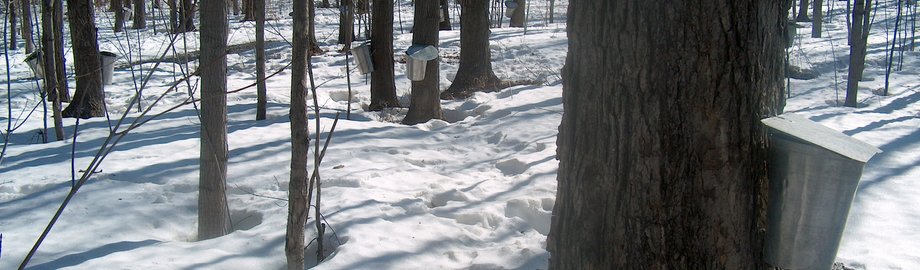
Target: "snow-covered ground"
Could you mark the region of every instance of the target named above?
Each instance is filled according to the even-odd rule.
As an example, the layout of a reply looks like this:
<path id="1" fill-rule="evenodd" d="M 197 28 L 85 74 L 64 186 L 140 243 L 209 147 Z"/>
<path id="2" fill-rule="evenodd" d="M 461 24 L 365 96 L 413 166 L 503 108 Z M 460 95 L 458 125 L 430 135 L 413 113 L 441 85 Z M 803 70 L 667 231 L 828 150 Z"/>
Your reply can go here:
<path id="1" fill-rule="evenodd" d="M 406 109 L 367 113 L 361 108 L 369 102 L 368 78 L 352 70 L 353 109 L 350 120 L 340 120 L 322 166 L 324 221 L 329 227 L 326 243 L 332 255 L 316 269 L 546 269 L 548 254 L 544 247 L 555 194 L 555 139 L 562 112 L 560 71 L 567 49 L 562 3 L 557 5 L 556 24 L 546 24 L 544 3 L 537 3 L 528 29 L 493 28 L 491 46 L 494 68 L 500 79 L 544 81 L 540 86 L 517 86 L 495 93 L 480 93 L 467 100 L 442 102 L 446 119 L 410 126 L 398 124 Z M 268 80 L 268 120 L 255 121 L 255 88 L 229 95 L 229 129 L 228 199 L 235 231 L 225 237 L 196 241 L 199 123 L 194 106 L 187 105 L 164 114 L 128 134 L 102 164 L 98 173 L 80 190 L 29 265 L 36 269 L 283 269 L 290 148 L 288 114 L 290 72 L 284 71 Z M 905 52 L 903 70 L 892 73 L 889 97 L 873 94 L 884 85 L 885 16 L 894 7 L 883 6 L 874 26 L 858 110 L 837 105 L 844 96 L 847 50 L 841 2 L 827 1 L 836 8 L 826 13 L 834 20 L 825 24 L 826 38 L 810 38 L 810 24 L 801 24 L 796 45 L 790 49 L 790 61 L 819 75 L 813 80 L 791 80 L 791 95 L 786 109 L 879 147 L 884 151 L 869 162 L 856 196 L 837 259 L 856 269 L 920 269 L 920 135 L 920 52 Z M 41 143 L 42 112 L 37 88 L 20 51 L 10 53 L 11 104 L 5 91 L 0 92 L 0 121 L 6 129 L 7 108 L 12 107 L 14 124 L 23 123 L 10 138 L 10 146 L 0 166 L 0 231 L 3 235 L 0 269 L 13 269 L 20 263 L 70 188 L 72 151 L 77 178 L 90 161 L 135 93 L 134 79 L 155 70 L 143 94 L 143 108 L 150 106 L 187 67 L 171 63 L 135 65 L 133 75 L 126 58 L 156 59 L 170 44 L 168 36 L 151 30 L 114 35 L 107 26 L 111 13 L 99 13 L 101 48 L 121 54 L 112 85 L 106 87 L 108 109 L 113 119 L 81 120 L 76 143 L 72 142 L 75 120 L 65 119 L 68 141 Z M 348 97 L 343 55 L 335 51 L 337 9 L 317 9 L 318 39 L 327 53 L 313 58 L 323 130 L 328 131 L 335 112 L 346 109 Z M 282 69 L 290 60 L 290 22 L 281 19 L 268 22 L 267 73 Z M 228 87 L 235 90 L 255 81 L 254 52 L 241 49 L 228 56 Z M 441 89 L 446 89 L 456 72 L 459 31 L 441 31 Z M 411 7 L 403 1 L 395 33 L 396 58 L 411 42 Z M 152 109 L 155 114 L 184 101 L 197 88 L 195 80 L 169 93 Z M 253 24 L 233 19 L 230 44 L 254 42 Z M 397 86 L 401 102 L 408 104 L 409 85 L 404 64 L 396 63 Z M 197 34 L 191 33 L 175 41 L 178 56 L 197 50 Z M 306 228 L 308 239 L 315 236 L 315 220 L 311 215 Z M 273 9 L 280 19 L 290 11 L 281 3 Z M 130 121 L 140 116 L 135 107 L 127 114 Z M 315 245 L 309 246 L 307 259 L 314 257 Z"/>

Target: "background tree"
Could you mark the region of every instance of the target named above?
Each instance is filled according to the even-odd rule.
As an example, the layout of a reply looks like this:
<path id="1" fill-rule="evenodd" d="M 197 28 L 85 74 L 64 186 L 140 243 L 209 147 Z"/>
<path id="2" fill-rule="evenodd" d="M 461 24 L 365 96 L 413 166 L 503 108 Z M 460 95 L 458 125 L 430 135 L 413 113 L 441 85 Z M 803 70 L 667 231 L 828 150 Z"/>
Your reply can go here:
<path id="1" fill-rule="evenodd" d="M 764 227 L 765 163 L 765 134 L 759 123 L 760 118 L 778 113 L 782 102 L 783 30 L 786 10 L 779 1 L 733 0 L 680 1 L 571 0 L 568 21 L 569 50 L 563 74 L 563 96 L 564 112 L 557 139 L 559 160 L 558 189 L 547 246 L 551 254 L 549 269 L 758 269 L 761 245 L 757 236 Z"/>
<path id="2" fill-rule="evenodd" d="M 514 0 L 518 5 L 516 9 L 514 10 L 510 19 L 509 27 L 524 27 L 526 22 L 526 10 L 527 6 L 526 0 Z"/>
<path id="3" fill-rule="evenodd" d="M 227 7 L 224 0 L 202 0 L 200 43 L 201 53 L 198 71 L 201 79 L 201 116 L 200 170 L 198 211 L 198 239 L 203 240 L 225 235 L 230 232 L 229 210 L 226 198 L 226 183 L 228 154 L 227 135 L 227 102 L 226 98 L 227 86 L 227 70 L 226 55 L 228 34 Z"/>
<path id="4" fill-rule="evenodd" d="M 242 4 L 243 6 L 242 10 L 244 18 L 243 17 L 242 21 L 251 21 L 255 20 L 255 1 L 257 0 L 242 0 Z"/>
<path id="5" fill-rule="evenodd" d="M 439 59 L 436 58 L 427 62 L 424 81 L 411 81 L 411 92 L 410 107 L 405 118 L 402 123 L 411 125 L 426 122 L 432 119 L 441 119 L 442 115 L 439 97 Z M 413 36 L 412 44 L 420 45 L 429 45 L 437 47 L 439 41 L 438 37 L 439 5 L 437 1 L 432 0 L 428 1 L 415 1 Z"/>
<path id="6" fill-rule="evenodd" d="M 847 92 L 844 105 L 850 107 L 856 107 L 858 103 L 857 99 L 859 82 L 862 78 L 862 74 L 867 44 L 869 16 L 869 11 L 871 8 L 871 0 L 856 0 L 854 5 L 852 18 L 853 24 L 850 31 L 850 53 L 846 92 Z"/>
<path id="7" fill-rule="evenodd" d="M 114 32 L 121 32 L 124 30 L 125 20 L 124 7 L 123 9 L 124 4 L 122 2 L 123 0 L 112 0 L 113 6 L 118 7 L 113 10 L 115 19 L 113 29 Z M 125 2 L 129 2 L 132 0 L 124 0 Z"/>
<path id="8" fill-rule="evenodd" d="M 254 5 L 256 17 L 256 42 L 255 46 L 256 56 L 257 93 L 257 120 L 262 120 L 266 119 L 267 101 L 267 90 L 265 80 L 265 44 L 264 40 L 265 24 L 265 12 L 266 0 L 253 0 L 257 3 Z"/>
<path id="9" fill-rule="evenodd" d="M 128 1 L 133 1 L 135 2 L 133 7 L 134 11 L 132 28 L 137 29 L 146 29 L 146 5 L 144 0 L 125 0 Z"/>
<path id="10" fill-rule="evenodd" d="M 194 22 L 195 6 L 193 2 L 199 0 L 180 0 L 180 6 L 178 10 L 178 15 L 179 21 L 178 25 L 179 33 L 184 32 L 188 32 L 195 31 L 196 29 Z"/>
<path id="11" fill-rule="evenodd" d="M 16 0 L 6 0 L 5 3 L 6 5 L 7 17 L 9 21 L 9 26 L 10 32 L 9 30 L 10 37 L 8 46 L 9 50 L 18 50 L 18 42 L 17 31 L 15 31 L 17 24 L 17 4 Z"/>
<path id="12" fill-rule="evenodd" d="M 309 14 L 308 18 L 309 28 L 309 34 L 308 36 L 310 44 L 310 48 L 309 52 L 311 56 L 316 55 L 322 53 L 322 49 L 319 46 L 316 40 L 315 21 L 315 10 L 314 1 L 310 0 L 307 4 L 308 6 L 308 10 Z"/>
<path id="13" fill-rule="evenodd" d="M 104 94 L 102 87 L 101 58 L 97 42 L 97 30 L 94 18 L 94 7 L 90 1 L 68 0 L 68 15 L 70 26 L 71 43 L 73 48 L 76 89 L 72 101 L 63 111 L 63 117 L 86 118 L 105 116 Z"/>
<path id="14" fill-rule="evenodd" d="M 64 12 L 63 7 L 63 0 L 54 0 L 53 5 L 53 43 L 52 43 L 55 61 L 54 62 L 55 66 L 53 75 L 57 76 L 56 81 L 58 85 L 54 89 L 56 92 L 49 94 L 55 94 L 59 96 L 61 102 L 71 102 L 71 97 L 67 80 L 66 59 L 64 53 L 64 36 L 63 32 L 64 24 L 63 16 Z"/>
<path id="15" fill-rule="evenodd" d="M 812 34 L 812 38 L 820 38 L 821 36 L 823 21 L 823 14 L 822 10 L 823 0 L 814 0 L 813 9 L 813 15 Z"/>
<path id="16" fill-rule="evenodd" d="M 41 7 L 42 25 L 41 36 L 43 61 L 44 79 L 44 93 L 52 103 L 52 112 L 53 122 L 56 140 L 60 141 L 65 139 L 63 128 L 62 115 L 62 96 L 57 89 L 61 84 L 57 82 L 58 78 L 55 73 L 56 71 L 57 61 L 63 61 L 60 58 L 54 57 L 56 49 L 54 43 L 56 28 L 54 17 L 55 7 L 56 0 L 41 0 Z"/>
<path id="17" fill-rule="evenodd" d="M 449 1 L 447 0 L 440 0 L 440 9 L 441 15 L 439 16 L 443 16 L 440 21 L 439 24 L 439 30 L 444 31 L 452 30 L 449 13 Z"/>
<path id="18" fill-rule="evenodd" d="M 374 67 L 374 72 L 371 73 L 371 100 L 368 110 L 375 111 L 390 107 L 399 107 L 399 102 L 397 99 L 395 84 L 393 37 L 393 26 L 394 22 L 393 17 L 393 0 L 374 0 L 372 12 L 371 43 L 371 54 Z"/>
<path id="19" fill-rule="evenodd" d="M 809 22 L 812 21 L 808 18 L 807 13 L 809 2 L 808 0 L 800 0 L 799 5 L 798 13 L 796 17 L 796 21 L 801 22 Z"/>
<path id="20" fill-rule="evenodd" d="M 345 49 L 350 48 L 350 44 L 354 37 L 354 20 L 355 16 L 354 1 L 352 0 L 342 0 L 340 4 L 340 8 L 338 40 L 338 44 L 346 44 Z"/>
<path id="21" fill-rule="evenodd" d="M 236 15 L 240 15 L 240 0 L 228 0 L 230 5 L 231 5 L 232 10 L 232 14 L 236 16 Z"/>
<path id="22" fill-rule="evenodd" d="M 310 142 L 307 121 L 306 95 L 309 83 L 306 78 L 310 44 L 310 40 L 308 28 L 309 0 L 293 0 L 293 34 L 291 76 L 291 101 L 290 110 L 292 149 L 291 167 L 289 186 L 289 210 L 286 231 L 285 251 L 287 262 L 287 270 L 302 270 L 305 266 L 304 256 L 305 238 L 304 231 L 308 214 L 307 183 L 308 179 L 307 160 Z"/>
<path id="23" fill-rule="evenodd" d="M 21 35 L 25 43 L 25 52 L 26 54 L 30 53 L 34 51 L 33 27 L 32 23 L 31 4 L 31 0 L 20 0 L 19 6 L 21 11 Z"/>
<path id="24" fill-rule="evenodd" d="M 459 67 L 455 78 L 452 82 L 450 87 L 439 96 L 443 99 L 460 99 L 469 97 L 474 91 L 484 91 L 489 92 L 499 90 L 502 86 L 502 81 L 494 74 L 491 63 L 491 52 L 489 48 L 488 0 L 458 0 L 461 7 L 460 28 L 460 46 L 461 46 Z"/>

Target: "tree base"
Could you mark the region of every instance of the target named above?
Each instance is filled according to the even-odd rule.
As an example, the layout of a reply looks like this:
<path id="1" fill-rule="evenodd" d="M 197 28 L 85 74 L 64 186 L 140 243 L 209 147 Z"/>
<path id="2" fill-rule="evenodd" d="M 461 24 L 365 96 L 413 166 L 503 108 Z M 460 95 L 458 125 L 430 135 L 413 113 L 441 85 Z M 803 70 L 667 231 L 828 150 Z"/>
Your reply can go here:
<path id="1" fill-rule="evenodd" d="M 510 87 L 522 85 L 532 85 L 536 82 L 531 80 L 507 81 L 503 81 L 496 79 L 494 81 L 483 83 L 454 83 L 446 90 L 439 95 L 439 98 L 443 100 L 455 100 L 466 99 L 472 96 L 476 92 L 483 92 L 485 93 L 496 92 Z"/>

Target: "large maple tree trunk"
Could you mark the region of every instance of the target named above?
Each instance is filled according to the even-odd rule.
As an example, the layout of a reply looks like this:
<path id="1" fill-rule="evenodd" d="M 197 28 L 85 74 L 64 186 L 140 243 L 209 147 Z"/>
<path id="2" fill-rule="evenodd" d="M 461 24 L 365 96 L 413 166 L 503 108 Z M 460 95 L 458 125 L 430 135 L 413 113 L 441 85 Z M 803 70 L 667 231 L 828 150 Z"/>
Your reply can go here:
<path id="1" fill-rule="evenodd" d="M 227 73 L 226 54 L 228 34 L 227 7 L 223 0 L 201 0 L 201 22 L 200 41 L 201 55 L 199 65 L 201 84 L 201 105 L 200 168 L 198 210 L 198 239 L 203 240 L 226 235 L 231 229 L 229 210 L 226 198 L 226 184 L 228 153 L 227 130 Z"/>
<path id="2" fill-rule="evenodd" d="M 443 99 L 459 99 L 469 97 L 474 91 L 483 91 L 487 92 L 499 90 L 501 82 L 493 71 L 491 63 L 491 52 L 489 46 L 488 4 L 486 0 L 459 0 L 461 7 L 460 28 L 460 46 L 461 46 L 459 67 L 455 78 L 449 88 L 439 96 Z"/>
<path id="3" fill-rule="evenodd" d="M 424 80 L 411 82 L 411 92 L 410 107 L 405 118 L 402 122 L 405 124 L 411 124 L 423 123 L 433 119 L 443 119 L 439 97 L 439 59 L 436 58 L 427 62 Z M 420 0 L 415 2 L 415 8 L 413 36 L 412 44 L 437 46 L 439 41 L 439 14 L 439 3 L 435 0 Z"/>
<path id="4" fill-rule="evenodd" d="M 73 48 L 76 89 L 72 101 L 63 111 L 63 117 L 83 118 L 100 117 L 105 115 L 104 95 L 102 85 L 101 58 L 97 42 L 97 31 L 94 19 L 94 7 L 90 1 L 68 0 L 68 12 L 69 16 L 71 40 Z"/>
<path id="5" fill-rule="evenodd" d="M 371 111 L 376 111 L 390 107 L 397 107 L 400 105 L 397 98 L 395 83 L 393 36 L 393 0 L 374 0 L 374 6 L 372 10 L 371 45 L 371 53 L 374 70 L 371 74 L 371 102 L 368 108 Z"/>
<path id="6" fill-rule="evenodd" d="M 765 224 L 766 168 L 765 134 L 760 125 L 760 118 L 780 112 L 782 98 L 783 30 L 785 9 L 779 1 L 732 0 L 679 1 L 571 0 L 568 17 L 569 48 L 565 67 L 563 95 L 564 113 L 557 142 L 559 159 L 558 188 L 547 247 L 551 254 L 550 269 L 755 269 L 760 267 L 761 234 Z"/>

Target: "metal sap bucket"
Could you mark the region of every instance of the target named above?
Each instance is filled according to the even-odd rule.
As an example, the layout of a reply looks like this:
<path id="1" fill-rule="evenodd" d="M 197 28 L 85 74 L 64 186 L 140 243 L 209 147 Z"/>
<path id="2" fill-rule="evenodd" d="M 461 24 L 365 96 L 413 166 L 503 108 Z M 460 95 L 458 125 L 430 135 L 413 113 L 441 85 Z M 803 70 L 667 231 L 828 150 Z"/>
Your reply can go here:
<path id="1" fill-rule="evenodd" d="M 42 79 L 44 78 L 43 61 L 42 55 L 40 50 L 36 50 L 28 55 L 24 60 L 28 65 L 32 71 L 35 76 L 35 78 Z"/>
<path id="2" fill-rule="evenodd" d="M 112 81 L 113 74 L 114 68 L 114 63 L 118 56 L 114 53 L 106 51 L 100 51 L 102 67 L 102 81 L 104 85 L 111 85 Z"/>
<path id="3" fill-rule="evenodd" d="M 424 80 L 428 61 L 435 60 L 438 56 L 438 49 L 431 45 L 417 45 L 419 44 L 410 46 L 406 52 L 407 56 L 407 77 L 413 81 L 420 81 Z"/>
<path id="4" fill-rule="evenodd" d="M 769 129 L 769 154 L 768 171 L 770 183 L 767 230 L 764 246 L 764 260 L 773 266 L 789 269 L 830 269 L 833 265 L 852 202 L 865 164 L 872 156 L 882 151 L 877 148 L 794 114 L 786 114 L 762 120 Z"/>
<path id="5" fill-rule="evenodd" d="M 362 74 L 366 74 L 370 73 L 374 71 L 373 62 L 371 57 L 370 50 L 368 43 L 365 42 L 358 46 L 351 49 L 353 55 L 357 66 Z"/>
<path id="6" fill-rule="evenodd" d="M 505 16 L 510 19 L 513 15 L 513 14 L 518 7 L 520 5 L 516 2 L 517 1 L 511 0 L 503 2 L 506 8 L 505 11 Z"/>

